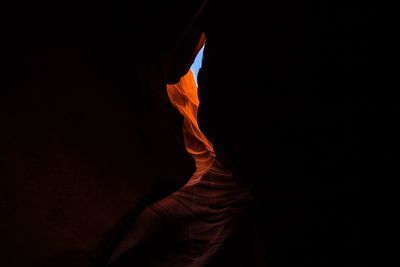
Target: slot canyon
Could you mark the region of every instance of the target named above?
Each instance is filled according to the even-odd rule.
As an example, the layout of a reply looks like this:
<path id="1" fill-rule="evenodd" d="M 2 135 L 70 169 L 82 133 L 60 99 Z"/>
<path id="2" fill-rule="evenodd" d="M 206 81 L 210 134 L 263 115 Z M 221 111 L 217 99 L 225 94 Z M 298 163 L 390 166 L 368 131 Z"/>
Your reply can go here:
<path id="1" fill-rule="evenodd" d="M 141 1 L 97 3 L 90 5 L 69 3 L 35 4 L 10 7 L 1 19 L 0 54 L 0 220 L 1 267 L 121 267 L 125 266 L 180 267 L 284 267 L 361 266 L 359 204 L 360 180 L 374 165 L 369 153 L 378 148 L 372 124 L 378 121 L 375 93 L 368 89 L 376 85 L 372 61 L 370 20 L 375 13 L 370 6 L 332 1 L 228 1 L 224 0 L 162 1 Z M 191 66 L 203 45 L 202 65 L 196 76 L 191 70 Z"/>

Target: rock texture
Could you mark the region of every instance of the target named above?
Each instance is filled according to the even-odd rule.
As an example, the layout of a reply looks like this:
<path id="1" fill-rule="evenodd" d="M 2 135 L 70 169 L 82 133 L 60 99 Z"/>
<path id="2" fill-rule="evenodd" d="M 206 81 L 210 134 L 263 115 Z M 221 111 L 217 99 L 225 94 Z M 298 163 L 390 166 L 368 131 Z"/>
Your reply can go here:
<path id="1" fill-rule="evenodd" d="M 186 73 L 190 64 L 193 48 L 203 31 L 207 40 L 199 77 L 199 125 L 213 146 L 221 162 L 231 170 L 234 180 L 251 191 L 256 204 L 241 221 L 231 240 L 208 264 L 212 266 L 247 266 L 238 258 L 257 259 L 248 237 L 256 235 L 251 226 L 255 219 L 259 222 L 266 260 L 268 266 L 360 266 L 359 229 L 359 184 L 364 174 L 378 172 L 373 156 L 380 147 L 375 140 L 377 116 L 377 84 L 371 38 L 375 28 L 369 24 L 375 9 L 365 5 L 327 1 L 281 1 L 277 2 L 210 0 L 199 17 L 192 21 L 202 1 L 147 1 L 143 3 L 81 5 L 61 4 L 13 7 L 1 18 L 0 141 L 0 237 L 2 266 L 104 266 L 115 248 L 127 235 L 139 212 L 174 192 L 186 183 L 195 169 L 195 162 L 186 152 L 182 131 L 182 117 L 169 102 L 165 83 L 175 83 Z M 151 247 L 142 247 L 128 257 L 126 266 L 134 266 L 138 254 L 145 258 L 154 257 Z M 32 15 L 37 8 L 40 16 L 24 15 L 27 7 Z M 171 252 L 178 244 L 163 243 Z M 210 206 L 206 199 L 198 205 Z"/>

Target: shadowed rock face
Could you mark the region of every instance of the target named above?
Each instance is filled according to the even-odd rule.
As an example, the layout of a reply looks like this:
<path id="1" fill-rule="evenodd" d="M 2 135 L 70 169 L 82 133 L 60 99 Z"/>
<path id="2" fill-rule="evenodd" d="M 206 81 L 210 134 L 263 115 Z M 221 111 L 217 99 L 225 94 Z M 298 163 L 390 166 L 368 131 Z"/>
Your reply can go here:
<path id="1" fill-rule="evenodd" d="M 360 175 L 368 169 L 366 162 L 372 162 L 372 153 L 363 153 L 362 144 L 376 134 L 370 132 L 369 119 L 373 123 L 377 122 L 373 89 L 376 80 L 373 71 L 371 50 L 367 49 L 371 36 L 367 24 L 370 15 L 367 7 L 337 4 L 321 4 L 290 1 L 267 3 L 265 8 L 251 0 L 248 4 L 233 4 L 223 1 L 206 11 L 204 22 L 207 42 L 203 56 L 203 66 L 199 76 L 199 93 L 200 97 L 199 124 L 205 134 L 213 144 L 217 154 L 222 152 L 236 174 L 238 180 L 252 188 L 260 201 L 267 260 L 273 266 L 327 266 L 359 264 L 358 235 L 358 196 Z M 376 143 L 370 147 L 376 149 Z"/>
<path id="2" fill-rule="evenodd" d="M 363 46 L 369 37 L 366 28 L 368 10 L 356 6 L 335 4 L 323 5 L 292 1 L 267 3 L 266 7 L 253 3 L 235 5 L 221 1 L 205 14 L 204 21 L 207 42 L 203 56 L 203 67 L 199 75 L 199 93 L 200 97 L 199 122 L 205 134 L 213 144 L 217 154 L 222 153 L 236 173 L 238 180 L 252 188 L 261 203 L 260 216 L 263 224 L 267 261 L 272 266 L 327 266 L 359 264 L 357 206 L 360 173 L 368 157 L 359 155 L 361 141 L 367 134 L 367 118 L 374 120 L 374 99 L 371 91 L 362 88 L 370 88 L 374 81 L 373 74 L 366 78 L 364 73 L 372 73 L 367 64 L 370 52 Z"/>
<path id="3" fill-rule="evenodd" d="M 99 15 L 62 16 L 63 10 L 48 10 L 48 14 L 41 16 L 25 16 L 9 18 L 4 26 L 10 25 L 1 40 L 1 74 L 0 113 L 1 129 L 0 140 L 1 227 L 2 266 L 94 266 L 95 262 L 107 256 L 109 244 L 118 236 L 121 221 L 129 224 L 133 213 L 145 203 L 175 190 L 189 178 L 194 169 L 194 164 L 181 142 L 181 118 L 168 102 L 160 72 L 156 72 L 155 58 L 142 59 L 143 54 L 151 54 L 152 48 L 142 51 L 144 44 L 138 42 L 138 26 L 128 27 L 124 21 L 130 18 L 108 13 L 107 18 Z"/>
<path id="4" fill-rule="evenodd" d="M 183 4 L 177 1 L 161 4 L 156 1 L 144 5 L 80 7 L 81 15 L 65 16 L 66 12 L 77 8 L 64 6 L 45 9 L 44 16 L 2 17 L 1 61 L 0 122 L 0 185 L 2 266 L 93 266 L 97 263 L 104 264 L 116 242 L 132 222 L 136 211 L 175 190 L 185 183 L 194 170 L 194 163 L 182 146 L 181 117 L 167 101 L 163 64 L 169 52 L 179 38 L 199 3 Z M 362 155 L 360 145 L 374 134 L 362 130 L 376 119 L 371 92 L 367 89 L 374 83 L 368 63 L 368 31 L 366 25 L 369 14 L 367 8 L 348 5 L 289 2 L 270 3 L 211 1 L 195 29 L 205 31 L 207 43 L 199 76 L 199 125 L 213 144 L 216 151 L 233 170 L 236 179 L 253 190 L 259 202 L 259 211 L 268 262 L 271 266 L 358 266 L 358 243 L 357 196 L 360 171 L 368 155 Z M 229 255 L 250 254 L 249 250 L 235 244 L 214 260 L 219 267 L 233 259 Z M 176 77 L 185 69 L 187 58 L 183 47 L 182 57 L 177 56 Z M 242 229 L 243 241 L 252 234 Z"/>

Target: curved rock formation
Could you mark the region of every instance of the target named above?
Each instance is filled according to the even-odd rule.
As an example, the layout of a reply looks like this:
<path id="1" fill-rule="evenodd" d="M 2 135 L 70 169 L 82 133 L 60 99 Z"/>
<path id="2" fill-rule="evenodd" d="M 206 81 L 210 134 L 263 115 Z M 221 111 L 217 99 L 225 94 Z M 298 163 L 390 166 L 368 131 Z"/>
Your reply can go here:
<path id="1" fill-rule="evenodd" d="M 184 117 L 183 126 L 184 139 L 187 151 L 194 158 L 196 165 L 196 170 L 188 181 L 182 188 L 163 199 L 147 207 L 138 218 L 132 228 L 115 250 L 110 260 L 111 266 L 128 266 L 129 262 L 140 264 L 144 266 L 183 266 L 192 267 L 209 266 L 221 249 L 235 233 L 238 227 L 245 227 L 238 223 L 243 215 L 248 217 L 253 198 L 248 189 L 238 185 L 233 177 L 232 172 L 221 164 L 216 156 L 212 145 L 200 129 L 197 120 L 197 112 L 200 104 L 198 99 L 197 87 L 192 73 L 190 69 L 187 74 L 183 76 L 177 84 L 167 85 L 168 95 L 172 103 Z M 145 246 L 152 246 L 147 257 L 129 259 L 129 254 L 135 254 Z M 171 246 L 170 250 L 164 247 L 151 245 L 160 242 Z M 257 242 L 257 231 L 250 238 Z M 256 255 L 260 265 L 261 254 Z M 248 266 L 254 259 L 246 262 L 244 266 Z M 257 223 L 253 221 L 251 227 L 256 227 Z M 250 246 L 249 242 L 240 246 Z M 257 245 L 258 253 L 262 252 Z M 168 232 L 167 238 L 163 232 Z M 250 266 L 262 266 L 253 264 Z"/>

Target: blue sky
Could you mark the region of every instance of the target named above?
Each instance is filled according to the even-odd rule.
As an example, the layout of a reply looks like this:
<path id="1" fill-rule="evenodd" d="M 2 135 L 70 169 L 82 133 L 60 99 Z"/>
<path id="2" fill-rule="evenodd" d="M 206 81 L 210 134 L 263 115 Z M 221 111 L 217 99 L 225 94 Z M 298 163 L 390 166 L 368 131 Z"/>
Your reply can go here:
<path id="1" fill-rule="evenodd" d="M 203 54 L 204 48 L 204 46 L 203 46 L 197 55 L 194 62 L 191 67 L 192 70 L 197 84 L 197 76 L 202 63 Z"/>

